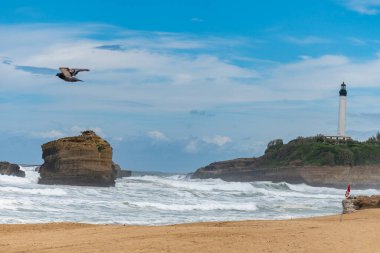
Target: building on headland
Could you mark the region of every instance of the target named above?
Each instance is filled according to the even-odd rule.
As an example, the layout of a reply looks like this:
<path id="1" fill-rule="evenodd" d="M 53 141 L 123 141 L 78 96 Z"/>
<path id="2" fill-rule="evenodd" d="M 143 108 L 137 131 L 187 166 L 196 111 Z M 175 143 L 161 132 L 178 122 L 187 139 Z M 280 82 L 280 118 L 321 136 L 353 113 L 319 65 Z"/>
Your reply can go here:
<path id="1" fill-rule="evenodd" d="M 341 88 L 339 92 L 339 112 L 338 131 L 338 136 L 345 136 L 346 115 L 346 111 L 347 95 L 346 85 L 344 82 L 341 84 Z"/>
<path id="2" fill-rule="evenodd" d="M 346 122 L 346 111 L 347 97 L 347 93 L 346 84 L 343 82 L 339 91 L 339 105 L 338 124 L 338 131 L 336 136 L 324 136 L 329 139 L 333 139 L 338 141 L 341 140 L 346 141 L 344 140 L 349 140 L 352 138 L 348 136 L 347 137 L 345 132 Z"/>

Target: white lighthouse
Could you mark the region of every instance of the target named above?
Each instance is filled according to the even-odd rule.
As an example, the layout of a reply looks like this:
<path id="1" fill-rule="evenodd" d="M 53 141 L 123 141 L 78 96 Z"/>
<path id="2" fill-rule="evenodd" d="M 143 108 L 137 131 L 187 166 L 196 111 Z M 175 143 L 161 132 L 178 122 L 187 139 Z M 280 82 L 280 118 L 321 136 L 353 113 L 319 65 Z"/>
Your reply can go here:
<path id="1" fill-rule="evenodd" d="M 341 88 L 339 92 L 339 112 L 338 131 L 338 137 L 345 137 L 345 133 L 346 117 L 346 104 L 347 94 L 346 85 L 344 82 L 341 84 Z"/>

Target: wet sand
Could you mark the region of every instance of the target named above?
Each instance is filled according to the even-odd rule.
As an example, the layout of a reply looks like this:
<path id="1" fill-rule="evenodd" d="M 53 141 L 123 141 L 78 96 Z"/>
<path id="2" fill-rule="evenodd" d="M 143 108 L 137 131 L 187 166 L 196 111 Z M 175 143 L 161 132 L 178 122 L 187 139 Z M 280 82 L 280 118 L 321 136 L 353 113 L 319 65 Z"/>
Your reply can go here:
<path id="1" fill-rule="evenodd" d="M 312 218 L 275 221 L 252 221 L 199 223 L 165 226 L 131 226 L 109 225 L 95 225 L 72 223 L 61 223 L 17 225 L 0 225 L 0 252 L 152 252 L 156 253 L 165 252 L 187 252 L 191 253 L 214 252 L 220 253 L 233 252 L 329 252 L 380 252 L 380 209 L 372 209 L 344 215 L 340 222 L 340 215 Z"/>

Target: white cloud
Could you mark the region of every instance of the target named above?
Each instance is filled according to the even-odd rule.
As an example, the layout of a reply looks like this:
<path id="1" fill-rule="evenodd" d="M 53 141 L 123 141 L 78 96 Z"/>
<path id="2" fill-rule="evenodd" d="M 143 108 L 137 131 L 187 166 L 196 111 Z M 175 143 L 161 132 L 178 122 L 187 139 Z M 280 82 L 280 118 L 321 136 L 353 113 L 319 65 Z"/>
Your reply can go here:
<path id="1" fill-rule="evenodd" d="M 195 108 L 208 108 L 223 105 L 263 101 L 320 99 L 323 91 L 335 89 L 337 84 L 344 80 L 353 85 L 374 87 L 380 80 L 377 70 L 380 66 L 378 58 L 360 62 L 355 62 L 343 55 L 323 55 L 319 57 L 306 57 L 294 62 L 273 65 L 257 70 L 232 63 L 206 51 L 189 53 L 178 52 L 176 43 L 188 43 L 187 49 L 214 47 L 218 39 L 200 38 L 184 34 L 138 32 L 124 31 L 126 37 L 108 41 L 80 38 L 82 30 L 78 28 L 71 30 L 61 26 L 0 26 L 0 30 L 6 39 L 0 41 L 0 54 L 11 60 L 13 64 L 0 64 L 0 73 L 3 77 L 0 87 L 3 92 L 14 92 L 29 93 L 38 90 L 39 96 L 46 96 L 55 102 L 48 105 L 50 110 L 57 112 L 66 112 L 79 111 L 85 113 L 102 112 L 161 111 L 189 111 Z M 62 65 L 78 67 L 87 67 L 92 70 L 88 73 L 79 73 L 85 82 L 78 85 L 66 84 L 54 76 L 34 75 L 24 71 L 15 69 L 15 65 L 49 68 L 57 68 Z M 311 36 L 303 38 L 288 37 L 294 42 L 303 44 L 328 43 L 326 39 Z M 96 48 L 104 44 L 115 45 L 123 45 L 123 50 L 107 50 Z M 82 34 L 96 33 L 102 26 L 88 26 L 83 27 L 88 30 Z M 25 29 L 30 38 L 26 36 L 21 40 L 18 34 L 22 34 Z M 123 31 L 110 27 L 123 36 Z M 239 37 L 236 43 L 242 43 Z M 144 39 L 150 43 L 141 43 Z"/>
<path id="2" fill-rule="evenodd" d="M 70 131 L 76 134 L 79 134 L 87 129 L 84 128 L 76 125 L 74 127 L 73 125 L 70 129 Z"/>
<path id="3" fill-rule="evenodd" d="M 188 153 L 197 153 L 199 150 L 199 145 L 197 140 L 191 140 L 186 144 L 185 148 L 185 152 Z"/>
<path id="4" fill-rule="evenodd" d="M 233 78 L 241 78 L 250 79 L 259 77 L 258 73 L 253 69 L 238 66 L 219 57 L 215 54 L 201 53 L 184 53 L 176 51 L 179 47 L 189 49 L 216 47 L 220 44 L 228 44 L 241 43 L 241 39 L 237 39 L 197 38 L 191 35 L 179 34 L 166 34 L 142 32 L 128 33 L 124 39 L 111 40 L 106 42 L 99 40 L 79 38 L 80 29 L 76 28 L 72 30 L 59 26 L 0 26 L 0 31 L 7 40 L 0 40 L 0 54 L 11 58 L 12 64 L 0 64 L 0 72 L 4 77 L 0 85 L 3 91 L 9 91 L 26 93 L 38 91 L 40 95 L 49 97 L 55 101 L 48 106 L 53 111 L 124 111 L 149 110 L 153 108 L 166 111 L 189 110 L 196 107 L 207 107 L 222 103 L 245 101 L 250 97 L 244 90 L 248 88 L 250 94 L 259 93 L 260 87 L 244 87 L 242 93 L 237 88 L 238 82 Z M 15 69 L 16 65 L 55 69 L 61 66 L 84 67 L 92 69 L 89 73 L 80 73 L 80 78 L 86 82 L 77 85 L 64 83 L 53 75 L 35 75 L 31 73 Z M 115 45 L 123 45 L 122 50 L 107 50 L 97 48 L 104 44 Z M 89 31 L 84 31 L 83 35 L 95 33 L 96 28 L 89 26 Z M 25 37 L 21 40 L 18 34 L 22 34 L 27 29 Z M 142 43 L 145 39 L 148 43 Z"/>
<path id="5" fill-rule="evenodd" d="M 103 138 L 107 137 L 106 136 L 102 129 L 99 127 L 90 127 L 89 129 L 95 132 L 95 133 Z"/>
<path id="6" fill-rule="evenodd" d="M 210 137 L 204 137 L 201 139 L 205 142 L 209 144 L 213 144 L 221 147 L 228 143 L 232 141 L 230 137 L 226 136 L 214 135 L 216 136 Z"/>
<path id="7" fill-rule="evenodd" d="M 191 18 L 192 23 L 193 22 L 197 22 L 200 23 L 204 21 L 203 19 L 195 17 Z"/>
<path id="8" fill-rule="evenodd" d="M 307 36 L 302 38 L 298 38 L 293 36 L 287 36 L 283 38 L 289 42 L 299 45 L 304 45 L 323 44 L 329 43 L 333 42 L 331 40 L 315 36 Z"/>
<path id="9" fill-rule="evenodd" d="M 113 137 L 112 140 L 119 142 L 123 141 L 125 139 L 123 137 L 119 136 L 115 137 Z"/>
<path id="10" fill-rule="evenodd" d="M 355 37 L 352 37 L 348 38 L 350 42 L 351 42 L 355 45 L 360 46 L 368 44 L 366 42 L 366 41 Z"/>
<path id="11" fill-rule="evenodd" d="M 57 130 L 41 131 L 40 132 L 34 131 L 29 134 L 30 136 L 40 138 L 56 139 L 59 138 L 80 135 L 82 131 L 88 130 L 92 130 L 93 131 L 98 135 L 104 138 L 104 133 L 101 128 L 97 127 L 93 127 L 85 128 L 77 126 L 73 126 L 72 128 L 66 129 Z"/>
<path id="12" fill-rule="evenodd" d="M 201 151 L 207 149 L 208 151 L 211 147 L 215 148 L 216 145 L 219 148 L 227 144 L 228 143 L 232 142 L 231 138 L 227 136 L 216 135 L 211 137 L 207 136 L 202 138 L 192 138 L 188 140 L 186 144 L 184 149 L 186 153 L 191 153 L 189 154 L 197 153 Z"/>
<path id="13" fill-rule="evenodd" d="M 357 12 L 361 14 L 370 15 L 375 15 L 379 13 L 380 11 L 380 0 L 343 0 L 343 2 L 342 3 L 349 9 Z"/>
<path id="14" fill-rule="evenodd" d="M 355 62 L 344 56 L 338 55 L 325 55 L 320 57 L 303 59 L 294 63 L 284 64 L 273 70 L 270 74 L 271 77 L 267 78 L 264 82 L 268 84 L 287 91 L 284 96 L 290 95 L 290 91 L 296 96 L 302 99 L 300 95 L 292 92 L 301 92 L 304 93 L 303 97 L 309 99 L 320 99 L 322 94 L 326 94 L 326 90 L 332 90 L 343 81 L 348 82 L 349 86 L 357 88 L 370 87 L 377 87 L 380 80 L 380 72 L 376 71 L 380 68 L 380 58 L 361 62 Z M 311 92 L 312 93 L 305 93 L 305 89 Z"/>
<path id="15" fill-rule="evenodd" d="M 49 130 L 51 131 L 41 132 L 34 132 L 31 134 L 33 137 L 44 138 L 52 139 L 64 137 L 65 135 L 62 131 L 56 130 Z"/>
<path id="16" fill-rule="evenodd" d="M 147 133 L 147 136 L 151 138 L 152 139 L 159 141 L 164 141 L 168 140 L 168 137 L 164 134 L 162 132 L 158 131 L 154 130 L 156 131 L 151 131 Z"/>
<path id="17" fill-rule="evenodd" d="M 208 145 L 222 146 L 229 142 L 226 136 L 212 137 L 214 129 L 203 124 L 195 133 L 186 129 L 179 131 L 188 125 L 188 129 L 206 121 L 219 120 L 220 125 L 227 124 L 221 121 L 231 110 L 244 111 L 243 105 L 264 102 L 287 101 L 296 101 L 298 107 L 305 101 L 319 100 L 336 93 L 337 88 L 342 81 L 346 81 L 349 88 L 376 88 L 380 82 L 380 60 L 378 54 L 369 60 L 358 61 L 344 55 L 321 55 L 316 57 L 304 56 L 294 62 L 270 64 L 260 64 L 260 70 L 235 63 L 219 55 L 219 50 L 213 50 L 227 43 L 231 45 L 241 45 L 245 39 L 237 38 L 224 39 L 212 38 L 200 38 L 192 35 L 167 33 L 132 32 L 110 27 L 117 34 L 118 39 L 103 40 L 86 38 L 86 35 L 102 31 L 102 26 L 80 26 L 70 29 L 60 26 L 31 26 L 0 26 L 0 31 L 4 39 L 0 40 L 0 54 L 7 64 L 0 64 L 0 88 L 5 98 L 14 94 L 21 97 L 35 96 L 33 100 L 22 103 L 1 101 L 0 114 L 7 115 L 11 112 L 21 118 L 28 118 L 28 125 L 16 120 L 3 120 L 1 126 L 3 131 L 15 129 L 41 132 L 45 129 L 59 129 L 62 133 L 72 135 L 89 128 L 95 129 L 98 134 L 104 134 L 102 129 L 111 137 L 126 136 L 125 128 L 132 135 L 152 129 L 150 123 L 161 122 L 161 114 L 172 118 L 178 116 L 178 121 L 162 130 L 173 135 L 173 130 L 181 139 L 185 135 L 212 136 L 189 141 L 185 149 L 189 152 L 196 152 Z M 80 78 L 86 81 L 78 85 L 66 83 L 54 76 L 44 75 L 37 75 L 14 68 L 19 65 L 53 69 L 63 65 L 78 67 L 87 67 L 92 70 L 87 73 L 80 73 Z M 217 117 L 193 117 L 189 123 L 180 115 L 187 114 L 195 108 L 200 108 L 206 112 L 223 107 L 223 114 L 216 113 Z M 304 37 L 294 41 L 302 44 L 328 43 L 328 40 L 317 37 Z M 379 98 L 367 99 L 361 102 L 363 108 Z M 98 48 L 103 45 L 118 45 L 107 50 Z M 152 122 L 140 119 L 145 116 L 152 117 Z M 221 129 L 233 137 L 235 144 L 237 138 L 226 130 Z M 101 126 L 101 129 L 82 126 Z M 39 122 L 47 122 L 43 127 Z M 160 138 L 157 132 L 155 138 Z"/>
<path id="18" fill-rule="evenodd" d="M 98 127 L 90 127 L 86 128 L 78 126 L 68 127 L 62 127 L 57 129 L 42 131 L 38 131 L 34 129 L 32 130 L 27 129 L 24 124 L 22 128 L 9 131 L 7 132 L 12 135 L 19 136 L 23 136 L 35 138 L 54 139 L 73 136 L 80 135 L 82 131 L 91 130 L 95 132 L 95 133 L 103 138 L 105 138 L 106 137 L 102 129 Z M 114 140 L 121 141 L 124 139 L 121 137 L 109 137 Z"/>

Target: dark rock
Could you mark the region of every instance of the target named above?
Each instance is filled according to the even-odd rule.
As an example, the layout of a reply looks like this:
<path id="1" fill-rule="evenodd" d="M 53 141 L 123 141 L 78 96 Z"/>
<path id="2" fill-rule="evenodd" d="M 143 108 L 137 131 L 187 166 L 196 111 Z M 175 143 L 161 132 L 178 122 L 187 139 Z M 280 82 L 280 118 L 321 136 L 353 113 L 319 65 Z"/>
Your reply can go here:
<path id="1" fill-rule="evenodd" d="M 132 175 L 132 171 L 128 170 L 121 170 L 119 174 L 118 173 L 118 178 L 129 177 L 133 176 Z"/>
<path id="2" fill-rule="evenodd" d="M 0 162 L 0 173 L 1 175 L 5 175 L 21 177 L 25 177 L 25 173 L 24 171 L 20 169 L 20 166 L 16 164 L 12 164 L 8 162 Z"/>
<path id="3" fill-rule="evenodd" d="M 118 164 L 114 163 L 113 162 L 113 167 L 117 174 L 116 173 L 116 178 L 130 177 L 132 173 L 132 172 L 128 170 L 125 170 L 121 169 L 121 168 Z"/>
<path id="4" fill-rule="evenodd" d="M 97 135 L 92 131 L 84 131 L 80 136 L 68 137 L 49 142 L 42 145 L 44 164 L 39 168 L 40 176 L 39 184 L 62 184 L 69 185 L 92 186 L 115 186 L 116 171 L 113 166 L 112 157 L 112 148 L 109 143 Z"/>

